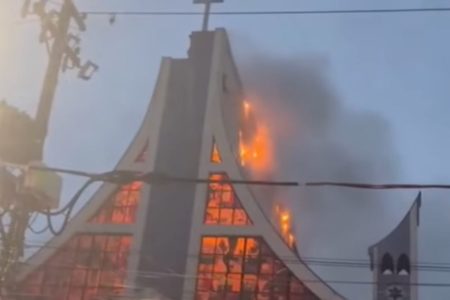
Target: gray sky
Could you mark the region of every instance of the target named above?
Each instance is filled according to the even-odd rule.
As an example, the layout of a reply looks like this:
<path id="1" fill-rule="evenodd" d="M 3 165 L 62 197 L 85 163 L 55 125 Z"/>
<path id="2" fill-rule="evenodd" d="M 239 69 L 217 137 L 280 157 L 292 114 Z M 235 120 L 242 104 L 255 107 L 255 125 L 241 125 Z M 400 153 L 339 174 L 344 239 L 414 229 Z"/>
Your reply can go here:
<path id="1" fill-rule="evenodd" d="M 267 16 L 214 16 L 211 23 L 212 27 L 227 27 L 239 62 L 254 49 L 279 58 L 315 56 L 326 62 L 326 78 L 348 110 L 378 113 L 388 121 L 400 165 L 398 180 L 417 182 L 450 182 L 450 161 L 445 154 L 450 153 L 450 143 L 446 139 L 447 130 L 450 126 L 450 108 L 448 79 L 450 74 L 450 45 L 447 41 L 450 34 L 450 13 L 413 13 L 409 14 L 337 15 Z M 82 34 L 82 55 L 100 64 L 100 70 L 90 82 L 78 81 L 72 72 L 61 76 L 46 152 L 46 160 L 50 165 L 93 171 L 104 171 L 113 167 L 137 130 L 153 90 L 161 56 L 186 56 L 189 32 L 199 29 L 201 22 L 200 17 L 118 17 L 115 25 L 109 26 L 108 17 L 93 16 L 87 21 L 88 31 Z M 0 97 L 34 114 L 47 60 L 45 48 L 36 41 L 39 30 L 37 21 L 20 19 L 18 0 L 2 0 L 0 4 Z M 447 235 L 450 192 L 424 192 L 420 245 L 420 262 L 450 262 L 450 240 Z M 214 9 L 233 10 L 262 10 L 427 7 L 445 6 L 447 1 L 395 1 L 341 0 L 305 1 L 229 0 Z M 147 0 L 77 0 L 80 10 L 200 10 L 188 0 L 151 1 Z M 415 194 L 391 192 L 398 198 L 398 203 L 394 204 L 388 219 L 383 218 L 383 224 L 362 224 L 379 238 L 387 233 L 386 229 L 398 223 Z M 421 288 L 422 299 L 431 299 L 448 299 L 449 288 Z M 450 276 L 444 273 L 421 274 L 419 280 L 423 282 L 449 282 Z M 65 194 L 66 199 L 78 188 L 80 181 L 72 179 L 66 181 Z M 335 286 L 354 300 L 351 286 Z M 335 279 L 330 277 L 326 270 L 320 270 L 324 278 Z M 379 178 L 379 181 L 387 181 L 393 178 Z M 366 252 L 357 257 L 366 258 Z M 358 245 L 362 249 L 368 245 Z"/>

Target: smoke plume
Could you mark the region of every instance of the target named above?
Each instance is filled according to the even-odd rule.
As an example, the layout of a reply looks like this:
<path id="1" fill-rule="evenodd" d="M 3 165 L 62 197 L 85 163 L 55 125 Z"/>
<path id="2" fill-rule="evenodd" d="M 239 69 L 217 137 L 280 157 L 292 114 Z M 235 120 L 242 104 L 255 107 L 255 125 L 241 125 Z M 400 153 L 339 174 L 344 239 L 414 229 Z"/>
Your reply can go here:
<path id="1" fill-rule="evenodd" d="M 269 125 L 275 146 L 277 179 L 304 181 L 335 181 L 378 182 L 395 181 L 398 166 L 390 135 L 389 126 L 385 119 L 375 113 L 354 111 L 347 107 L 338 97 L 326 79 L 326 64 L 316 59 L 276 59 L 265 56 L 252 57 L 241 69 L 245 86 L 250 100 L 255 102 L 261 117 Z M 399 219 L 393 220 L 391 213 L 393 203 L 385 192 L 379 192 L 332 188 L 284 189 L 277 197 L 287 199 L 295 217 L 297 235 L 301 256 L 307 257 L 337 259 L 341 258 L 354 259 L 368 259 L 367 247 L 375 243 L 390 231 Z M 343 273 L 348 280 L 371 279 L 369 270 L 348 270 L 310 265 L 325 279 L 342 279 Z M 372 286 L 361 287 L 347 286 L 335 286 L 351 299 L 367 296 L 359 299 L 369 299 Z"/>

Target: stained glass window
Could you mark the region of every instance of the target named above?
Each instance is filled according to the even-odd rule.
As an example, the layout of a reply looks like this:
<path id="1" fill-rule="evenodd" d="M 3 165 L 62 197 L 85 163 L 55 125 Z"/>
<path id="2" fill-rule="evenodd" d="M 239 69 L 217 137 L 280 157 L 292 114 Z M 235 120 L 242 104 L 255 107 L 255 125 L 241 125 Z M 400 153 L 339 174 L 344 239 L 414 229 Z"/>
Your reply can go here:
<path id="1" fill-rule="evenodd" d="M 283 263 L 276 256 L 261 238 L 253 237 L 203 237 L 198 267 L 198 273 L 196 287 L 196 300 L 243 299 L 268 300 L 320 300 L 301 281 L 297 279 Z"/>
<path id="2" fill-rule="evenodd" d="M 213 146 L 211 154 L 211 162 L 215 164 L 218 164 L 222 162 L 221 156 L 219 151 L 215 142 L 213 142 Z"/>
<path id="3" fill-rule="evenodd" d="M 117 296 L 123 292 L 127 269 L 127 262 L 131 245 L 131 237 L 122 235 L 101 235 L 85 234 L 74 237 L 65 245 L 59 249 L 55 255 L 24 280 L 21 285 L 20 294 L 33 296 L 37 299 L 54 300 L 96 300 L 106 296 Z"/>
<path id="4" fill-rule="evenodd" d="M 142 182 L 133 182 L 133 183 L 123 186 L 116 192 L 112 196 L 95 215 L 90 221 L 91 223 L 108 224 L 133 224 L 136 220 L 136 215 L 143 185 Z"/>
<path id="5" fill-rule="evenodd" d="M 246 225 L 251 224 L 251 222 L 235 193 L 230 183 L 214 182 L 209 183 L 207 197 L 207 205 L 204 223 L 212 225 Z M 210 174 L 210 179 L 216 181 L 225 181 L 229 178 L 224 174 L 220 173 Z"/>

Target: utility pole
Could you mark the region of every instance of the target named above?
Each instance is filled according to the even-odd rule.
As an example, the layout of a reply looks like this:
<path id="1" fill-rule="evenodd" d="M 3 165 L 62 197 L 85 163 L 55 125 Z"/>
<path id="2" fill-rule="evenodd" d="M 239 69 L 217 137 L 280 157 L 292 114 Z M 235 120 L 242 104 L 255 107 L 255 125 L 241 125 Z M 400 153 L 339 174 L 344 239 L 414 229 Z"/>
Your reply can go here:
<path id="1" fill-rule="evenodd" d="M 72 0 L 62 0 L 61 6 L 59 10 L 48 7 L 48 0 L 25 0 L 22 9 L 22 18 L 31 14 L 39 17 L 41 24 L 40 42 L 45 44 L 49 55 L 49 60 L 40 95 L 36 117 L 32 120 L 33 126 L 30 136 L 34 140 L 29 144 L 36 145 L 32 150 L 23 148 L 27 143 L 17 144 L 17 149 L 5 149 L 6 153 L 26 151 L 33 151 L 24 155 L 0 157 L 0 289 L 1 293 L 0 300 L 14 285 L 14 271 L 17 264 L 24 253 L 24 243 L 26 231 L 30 221 L 31 213 L 50 208 L 41 202 L 26 190 L 25 178 L 27 174 L 27 170 L 21 170 L 20 174 L 12 173 L 2 164 L 2 160 L 19 157 L 14 163 L 25 165 L 35 161 L 42 161 L 43 157 L 44 143 L 47 135 L 50 116 L 56 92 L 60 71 L 65 71 L 69 69 L 77 69 L 79 78 L 89 80 L 94 72 L 99 68 L 89 60 L 81 64 L 80 53 L 80 39 L 76 34 L 71 32 L 74 24 L 79 32 L 87 30 L 84 21 L 86 16 L 79 13 Z M 4 142 L 12 139 L 7 136 L 0 137 Z"/>
<path id="2" fill-rule="evenodd" d="M 43 11 L 37 11 L 43 20 L 41 36 L 41 42 L 48 37 L 53 37 L 54 39 L 50 52 L 48 67 L 44 79 L 39 102 L 36 117 L 36 124 L 39 135 L 42 139 L 41 142 L 43 145 L 48 129 L 48 124 L 57 86 L 59 74 L 64 55 L 68 49 L 67 43 L 68 32 L 72 17 L 73 18 L 78 21 L 78 26 L 81 31 L 85 31 L 85 26 L 81 17 L 77 11 L 71 0 L 65 0 L 58 16 L 57 25 L 46 22 L 51 22 L 51 13 L 47 14 Z M 41 148 L 40 158 L 42 159 L 44 144 Z"/>
<path id="3" fill-rule="evenodd" d="M 39 39 L 41 43 L 45 43 L 49 54 L 49 61 L 43 83 L 36 116 L 36 129 L 40 138 L 41 150 L 37 157 L 42 160 L 45 139 L 47 135 L 51 111 L 57 87 L 60 70 L 64 71 L 67 69 L 78 69 L 80 78 L 88 80 L 91 76 L 99 67 L 90 61 L 82 64 L 79 56 L 80 50 L 79 44 L 80 40 L 77 36 L 69 32 L 73 20 L 79 31 L 85 31 L 86 27 L 84 21 L 86 16 L 79 13 L 72 0 L 63 0 L 62 6 L 59 12 L 55 10 L 47 9 L 47 0 L 39 0 L 32 3 L 32 0 L 25 0 L 21 15 L 25 17 L 30 14 L 37 15 L 41 20 L 41 25 L 42 29 Z"/>
<path id="4" fill-rule="evenodd" d="M 222 3 L 225 1 L 223 0 L 194 0 L 194 4 L 204 4 L 205 6 L 205 8 L 203 18 L 202 31 L 207 31 L 208 29 L 209 19 L 210 15 L 211 5 L 213 3 Z"/>

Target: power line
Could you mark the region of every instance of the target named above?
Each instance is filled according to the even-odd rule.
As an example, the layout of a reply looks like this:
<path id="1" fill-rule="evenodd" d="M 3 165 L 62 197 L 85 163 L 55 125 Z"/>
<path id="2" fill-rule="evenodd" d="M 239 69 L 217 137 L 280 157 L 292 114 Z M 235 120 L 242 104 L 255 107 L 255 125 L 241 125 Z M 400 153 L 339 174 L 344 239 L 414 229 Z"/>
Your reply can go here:
<path id="1" fill-rule="evenodd" d="M 138 273 L 139 278 L 150 278 L 154 279 L 156 278 L 165 279 L 177 278 L 194 279 L 201 278 L 203 277 L 193 274 L 173 272 L 165 272 L 143 271 L 139 271 L 133 272 L 127 271 L 123 274 Z M 352 280 L 348 280 L 326 279 L 298 279 L 304 283 L 316 283 L 339 284 L 364 285 L 376 285 L 377 283 L 373 281 Z M 450 287 L 450 283 L 442 282 L 416 282 L 406 283 L 408 282 L 400 283 L 400 282 L 396 285 L 407 286 L 416 286 L 439 287 Z M 142 288 L 137 286 L 124 284 L 123 287 Z M 280 283 L 283 282 L 289 282 L 289 279 L 282 280 L 276 280 Z M 233 273 L 238 274 L 244 275 L 247 273 Z M 90 270 L 90 268 L 86 268 L 86 270 Z"/>
<path id="2" fill-rule="evenodd" d="M 450 189 L 450 184 L 404 184 L 402 183 L 398 184 L 394 183 L 382 184 L 360 183 L 352 182 L 341 182 L 326 181 L 322 182 L 310 182 L 300 183 L 300 186 L 313 187 L 342 187 L 360 189 L 386 190 L 395 189 L 415 189 L 413 190 L 422 189 Z"/>
<path id="3" fill-rule="evenodd" d="M 253 185 L 263 185 L 286 186 L 298 186 L 299 184 L 293 181 L 277 181 L 257 180 L 223 179 L 199 178 L 181 177 L 169 175 L 163 173 L 149 172 L 144 173 L 131 170 L 115 170 L 103 173 L 91 173 L 66 169 L 36 166 L 30 166 L 31 169 L 45 171 L 62 173 L 76 176 L 87 177 L 95 181 L 101 181 L 119 184 L 127 184 L 136 181 L 141 181 L 149 184 L 158 183 L 207 183 Z"/>
<path id="4" fill-rule="evenodd" d="M 350 14 L 376 14 L 411 13 L 444 12 L 450 12 L 450 7 L 432 7 L 430 8 L 409 8 L 387 9 L 358 9 L 336 10 L 294 10 L 290 11 L 284 10 L 256 11 L 222 11 L 210 12 L 210 15 L 233 16 L 240 16 L 244 15 L 248 16 L 280 15 L 327 15 Z M 195 16 L 204 15 L 204 12 L 190 11 L 103 11 L 99 10 L 97 11 L 83 11 L 82 13 L 92 16 L 112 15 L 129 16 Z"/>
<path id="5" fill-rule="evenodd" d="M 131 170 L 114 170 L 109 172 L 99 173 L 92 173 L 81 171 L 60 168 L 37 166 L 29 166 L 5 163 L 0 161 L 0 164 L 8 167 L 24 169 L 28 168 L 36 170 L 54 172 L 83 177 L 87 177 L 95 181 L 103 181 L 112 183 L 123 184 L 129 183 L 135 181 L 141 181 L 147 183 L 166 183 L 170 182 L 189 183 L 216 183 L 231 184 L 264 185 L 290 186 L 313 187 L 341 187 L 361 189 L 386 190 L 395 189 L 450 189 L 450 184 L 433 183 L 429 184 L 417 183 L 384 183 L 380 184 L 374 183 L 350 182 L 328 181 L 308 181 L 304 182 L 286 181 L 245 180 L 223 179 L 212 179 L 192 178 L 172 176 L 160 173 L 147 172 L 147 173 L 138 172 Z"/>
<path id="6" fill-rule="evenodd" d="M 371 264 L 370 260 L 358 259 L 342 259 L 334 257 L 302 257 L 298 260 L 291 257 L 283 257 L 277 256 L 281 261 L 292 264 L 300 264 L 305 263 L 308 265 L 313 265 L 329 267 L 358 268 L 369 268 L 371 265 L 376 266 L 382 266 L 377 263 Z M 450 262 L 419 262 L 411 265 L 410 266 L 412 270 L 429 271 L 433 271 L 443 273 L 450 273 Z M 71 250 L 70 248 L 60 247 L 43 244 L 25 244 L 24 248 L 32 249 L 33 248 L 58 250 L 59 249 Z M 149 259 L 153 258 L 144 251 L 136 251 L 128 251 L 128 256 L 132 257 L 134 256 L 138 256 Z M 71 267 L 71 265 L 58 265 L 50 264 L 50 266 L 65 268 Z M 21 264 L 32 266 L 40 266 L 37 264 L 33 264 L 28 262 L 24 262 Z M 197 258 L 198 255 L 191 254 L 186 256 L 189 258 Z M 79 250 L 82 251 L 89 251 L 87 250 Z M 133 273 L 140 273 L 138 271 Z"/>
<path id="7" fill-rule="evenodd" d="M 396 189 L 450 189 L 450 184 L 442 184 L 434 183 L 430 184 L 414 183 L 385 183 L 381 184 L 371 183 L 349 182 L 329 181 L 308 181 L 304 182 L 286 181 L 243 180 L 225 179 L 213 179 L 191 178 L 172 176 L 160 173 L 156 173 L 150 172 L 146 173 L 142 173 L 129 170 L 119 170 L 103 173 L 91 173 L 73 170 L 38 166 L 32 166 L 29 168 L 43 171 L 47 171 L 63 173 L 76 176 L 88 177 L 97 181 L 103 181 L 116 183 L 138 181 L 142 181 L 146 183 L 166 183 L 170 182 L 189 183 L 211 183 L 261 185 L 290 186 L 313 187 L 342 187 L 360 189 L 387 190 Z"/>

